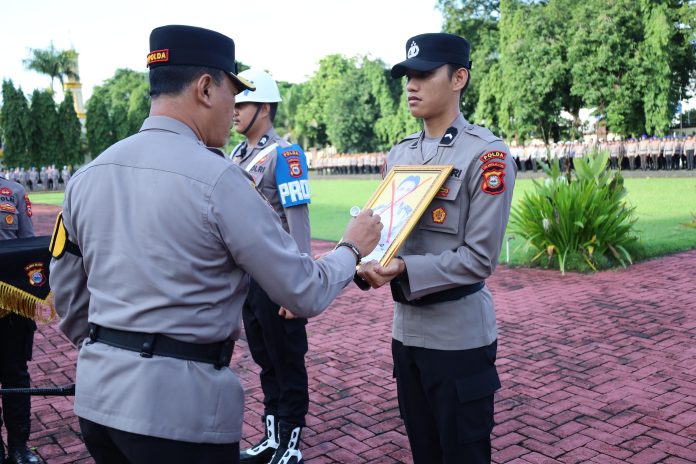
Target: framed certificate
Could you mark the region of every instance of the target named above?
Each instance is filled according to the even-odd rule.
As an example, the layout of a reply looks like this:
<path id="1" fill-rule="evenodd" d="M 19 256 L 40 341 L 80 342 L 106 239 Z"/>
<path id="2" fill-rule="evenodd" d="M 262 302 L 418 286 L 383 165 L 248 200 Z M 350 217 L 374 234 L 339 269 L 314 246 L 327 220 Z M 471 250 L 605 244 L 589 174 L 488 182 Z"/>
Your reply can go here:
<path id="1" fill-rule="evenodd" d="M 371 208 L 375 214 L 379 214 L 383 227 L 380 240 L 373 252 L 363 258 L 361 263 L 366 263 L 373 260 L 377 261 L 385 267 L 396 254 L 401 245 L 410 233 L 453 169 L 453 165 L 396 165 L 391 170 L 368 201 L 364 208 Z"/>

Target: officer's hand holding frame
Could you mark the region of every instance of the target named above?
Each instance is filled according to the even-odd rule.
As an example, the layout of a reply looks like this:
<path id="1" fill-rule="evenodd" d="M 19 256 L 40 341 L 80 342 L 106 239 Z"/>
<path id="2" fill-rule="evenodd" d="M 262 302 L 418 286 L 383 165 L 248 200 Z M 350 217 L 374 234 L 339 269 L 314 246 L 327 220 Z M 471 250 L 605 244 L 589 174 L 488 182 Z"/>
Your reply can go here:
<path id="1" fill-rule="evenodd" d="M 371 209 L 365 208 L 357 216 L 350 221 L 343 235 L 341 242 L 346 242 L 354 246 L 358 249 L 361 257 L 372 252 L 380 240 L 380 233 L 382 226 L 379 215 L 375 215 Z"/>

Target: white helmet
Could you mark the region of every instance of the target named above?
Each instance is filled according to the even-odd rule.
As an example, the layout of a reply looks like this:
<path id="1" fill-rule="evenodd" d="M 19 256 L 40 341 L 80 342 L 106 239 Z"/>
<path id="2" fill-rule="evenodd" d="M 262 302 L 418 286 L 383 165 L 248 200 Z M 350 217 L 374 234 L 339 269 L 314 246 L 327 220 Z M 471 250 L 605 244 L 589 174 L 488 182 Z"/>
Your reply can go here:
<path id="1" fill-rule="evenodd" d="M 252 102 L 263 103 L 272 103 L 282 101 L 277 84 L 273 78 L 267 73 L 263 71 L 254 69 L 248 69 L 238 74 L 239 76 L 255 84 L 257 90 L 245 90 L 236 96 L 236 103 Z"/>

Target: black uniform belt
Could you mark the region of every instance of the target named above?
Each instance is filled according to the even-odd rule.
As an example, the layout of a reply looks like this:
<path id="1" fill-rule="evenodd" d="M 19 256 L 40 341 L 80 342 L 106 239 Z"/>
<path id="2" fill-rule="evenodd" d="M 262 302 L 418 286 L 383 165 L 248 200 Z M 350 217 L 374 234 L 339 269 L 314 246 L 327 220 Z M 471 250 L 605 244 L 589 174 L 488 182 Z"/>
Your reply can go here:
<path id="1" fill-rule="evenodd" d="M 149 358 L 155 355 L 212 364 L 218 370 L 229 365 L 234 347 L 234 341 L 230 340 L 223 342 L 200 344 L 180 341 L 162 334 L 152 334 L 137 332 L 133 332 L 103 327 L 95 324 L 89 324 L 90 328 L 89 335 L 90 343 L 99 342 L 115 347 L 140 353 L 142 357 Z"/>
<path id="2" fill-rule="evenodd" d="M 412 300 L 407 300 L 399 283 L 393 280 L 390 284 L 393 300 L 397 302 L 414 306 L 421 306 L 457 300 L 471 294 L 478 292 L 486 285 L 484 281 L 473 284 L 461 286 L 426 295 L 420 298 Z"/>

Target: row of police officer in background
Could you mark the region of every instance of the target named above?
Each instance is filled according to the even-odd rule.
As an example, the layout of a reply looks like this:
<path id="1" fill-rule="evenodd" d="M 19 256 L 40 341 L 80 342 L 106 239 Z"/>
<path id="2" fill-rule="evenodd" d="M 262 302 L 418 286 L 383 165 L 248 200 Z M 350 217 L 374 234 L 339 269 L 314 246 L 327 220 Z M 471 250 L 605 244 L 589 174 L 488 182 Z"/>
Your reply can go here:
<path id="1" fill-rule="evenodd" d="M 596 151 L 606 151 L 609 155 L 609 166 L 613 169 L 652 171 L 659 170 L 694 170 L 694 154 L 696 150 L 696 133 L 689 136 L 645 137 L 638 139 L 588 142 L 572 141 L 560 141 L 547 146 L 541 143 L 533 143 L 525 145 L 511 144 L 510 149 L 512 155 L 521 171 L 540 169 L 542 162 L 547 163 L 550 159 L 558 158 L 564 166 L 572 165 L 572 160 L 577 157 L 581 157 Z"/>
<path id="2" fill-rule="evenodd" d="M 13 181 L 22 185 L 26 191 L 57 190 L 64 187 L 70 179 L 71 171 L 68 166 L 64 166 L 60 171 L 53 165 L 46 167 L 41 167 L 38 171 L 34 166 L 28 170 L 22 168 L 6 169 L 0 172 L 0 177 Z"/>

